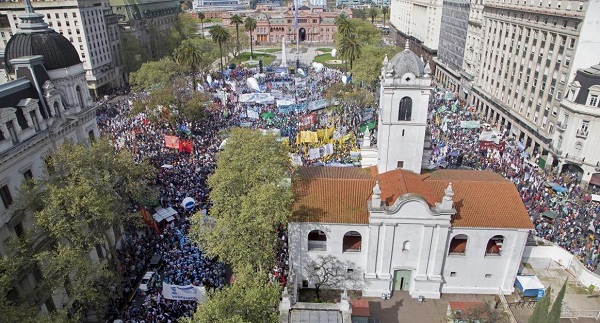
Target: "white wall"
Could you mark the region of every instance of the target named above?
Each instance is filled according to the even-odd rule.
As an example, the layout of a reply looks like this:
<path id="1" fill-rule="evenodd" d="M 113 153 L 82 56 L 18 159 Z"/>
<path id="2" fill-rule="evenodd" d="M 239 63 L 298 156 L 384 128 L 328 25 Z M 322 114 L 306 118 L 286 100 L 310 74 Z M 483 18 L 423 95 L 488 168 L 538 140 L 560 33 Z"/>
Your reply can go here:
<path id="1" fill-rule="evenodd" d="M 368 247 L 368 225 L 338 224 L 330 224 L 306 222 L 290 222 L 288 225 L 288 230 L 290 262 L 292 269 L 296 271 L 299 284 L 305 277 L 305 266 L 320 256 L 325 256 L 332 255 L 338 258 L 342 263 L 348 263 L 361 280 L 355 283 L 360 284 L 365 270 L 366 258 Z M 327 236 L 327 251 L 308 251 L 308 234 L 313 230 L 322 230 Z M 356 231 L 360 233 L 362 237 L 362 244 L 360 252 L 342 252 L 343 235 L 350 231 Z"/>
<path id="2" fill-rule="evenodd" d="M 598 27 L 600 23 L 600 1 L 588 1 L 587 4 L 586 14 L 583 22 L 577 27 L 582 29 L 581 30 L 577 44 L 575 54 L 572 60 L 571 74 L 568 76 L 567 85 L 574 79 L 577 69 L 590 67 L 599 63 L 598 53 L 600 52 L 600 37 L 598 37 Z"/>
<path id="3" fill-rule="evenodd" d="M 566 269 L 570 271 L 573 275 L 583 286 L 588 287 L 592 285 L 600 288 L 600 276 L 593 273 L 583 266 L 579 260 L 566 250 L 555 245 L 550 246 L 526 246 L 524 252 L 522 261 L 527 263 L 530 259 L 537 258 L 548 258 L 553 260 Z"/>
<path id="4" fill-rule="evenodd" d="M 446 282 L 441 291 L 445 293 L 470 293 L 497 294 L 500 287 L 506 293 L 512 293 L 514 283 L 528 234 L 527 231 L 508 230 L 496 229 L 454 228 L 447 242 L 446 251 L 449 247 L 451 239 L 458 234 L 464 234 L 468 236 L 466 255 L 447 255 L 443 272 Z M 505 237 L 503 248 L 500 256 L 485 256 L 487 243 L 494 235 L 501 235 Z M 486 274 L 491 274 L 490 278 L 486 278 Z M 453 278 L 451 272 L 457 273 Z"/>

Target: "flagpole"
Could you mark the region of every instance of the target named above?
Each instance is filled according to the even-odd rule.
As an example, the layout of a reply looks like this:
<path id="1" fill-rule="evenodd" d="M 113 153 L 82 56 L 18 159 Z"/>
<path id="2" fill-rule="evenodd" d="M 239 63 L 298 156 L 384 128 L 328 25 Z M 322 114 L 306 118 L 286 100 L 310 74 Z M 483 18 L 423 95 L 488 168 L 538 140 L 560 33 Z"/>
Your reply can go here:
<path id="1" fill-rule="evenodd" d="M 295 3 L 295 21 L 296 45 L 297 49 L 296 56 L 296 61 L 298 60 L 299 54 L 299 36 L 298 17 L 298 8 L 300 1 L 301 0 L 296 0 Z"/>

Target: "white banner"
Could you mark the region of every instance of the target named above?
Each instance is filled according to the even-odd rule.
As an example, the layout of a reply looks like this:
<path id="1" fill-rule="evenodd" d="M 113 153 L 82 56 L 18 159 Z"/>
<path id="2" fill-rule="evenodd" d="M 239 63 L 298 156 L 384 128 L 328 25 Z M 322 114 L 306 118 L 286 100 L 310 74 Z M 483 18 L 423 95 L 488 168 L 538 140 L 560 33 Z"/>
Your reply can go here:
<path id="1" fill-rule="evenodd" d="M 324 150 L 324 156 L 331 155 L 334 153 L 334 149 L 333 144 L 330 143 L 323 146 Z"/>
<path id="2" fill-rule="evenodd" d="M 179 286 L 181 285 L 174 285 L 163 283 L 162 295 L 165 299 L 174 300 L 195 301 L 202 302 L 206 301 L 206 292 L 204 287 L 199 287 L 191 285 Z"/>
<path id="3" fill-rule="evenodd" d="M 317 159 L 321 157 L 320 153 L 320 149 L 318 148 L 313 148 L 309 150 L 309 158 L 312 159 Z"/>
<path id="4" fill-rule="evenodd" d="M 257 119 L 259 118 L 259 114 L 258 112 L 251 109 L 247 109 L 247 117 L 253 119 Z"/>

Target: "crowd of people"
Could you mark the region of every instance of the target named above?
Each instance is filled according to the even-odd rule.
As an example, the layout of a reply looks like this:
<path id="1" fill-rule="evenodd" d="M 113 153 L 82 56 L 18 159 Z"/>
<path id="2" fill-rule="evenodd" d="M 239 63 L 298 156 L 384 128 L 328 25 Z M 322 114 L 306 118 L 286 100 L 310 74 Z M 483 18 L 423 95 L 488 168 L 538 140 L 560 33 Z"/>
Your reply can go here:
<path id="1" fill-rule="evenodd" d="M 552 242 L 573 253 L 590 271 L 598 271 L 600 264 L 600 221 L 595 217 L 600 210 L 600 203 L 591 200 L 590 191 L 584 191 L 580 185 L 580 174 L 573 172 L 561 172 L 551 167 L 538 167 L 539 151 L 531 155 L 526 151 L 527 147 L 503 125 L 480 114 L 460 100 L 446 100 L 446 91 L 437 87 L 431 98 L 429 107 L 430 117 L 428 125 L 432 138 L 432 155 L 430 159 L 432 164 L 450 167 L 466 167 L 474 169 L 491 170 L 497 172 L 515 183 L 524 203 L 535 226 L 534 235 Z M 482 148 L 480 141 L 482 135 L 498 143 Z M 482 127 L 470 128 L 463 127 L 461 121 L 477 121 Z"/>
<path id="2" fill-rule="evenodd" d="M 244 127 L 274 132 L 289 143 L 290 154 L 298 165 L 357 165 L 357 149 L 367 123 L 377 119 L 375 111 L 367 116 L 354 107 L 342 107 L 336 111 L 331 109 L 308 109 L 310 102 L 323 101 L 326 88 L 340 80 L 341 72 L 326 69 L 318 74 L 304 66 L 309 73 L 305 78 L 279 74 L 257 75 L 255 70 L 243 68 L 231 71 L 226 82 L 201 75 L 198 90 L 211 93 L 215 103 L 201 120 L 180 120 L 175 124 L 167 122 L 150 122 L 145 114 L 131 115 L 132 103 L 142 97 L 144 93 L 129 94 L 118 99 L 103 102 L 98 112 L 98 125 L 103 134 L 110 135 L 118 149 L 130 149 L 136 161 L 147 161 L 159 170 L 154 183 L 159 189 L 158 201 L 161 207 L 175 209 L 178 214 L 174 221 L 162 225 L 159 233 L 148 227 L 144 232 L 128 227 L 119 252 L 124 294 L 138 296 L 126 301 L 125 318 L 131 322 L 171 322 L 182 316 L 191 315 L 195 309 L 195 302 L 166 300 L 160 293 L 160 284 L 204 286 L 209 289 L 222 287 L 227 283 L 226 267 L 216 259 L 210 259 L 187 237 L 190 216 L 197 211 L 210 215 L 210 200 L 206 180 L 215 168 L 216 154 L 223 145 L 223 130 L 232 127 Z M 586 191 L 582 190 L 576 173 L 559 173 L 553 169 L 546 170 L 537 166 L 538 151 L 530 156 L 525 147 L 509 130 L 473 110 L 459 99 L 447 100 L 444 89 L 436 88 L 431 96 L 428 126 L 432 145 L 430 161 L 432 167 L 464 167 L 494 171 L 514 182 L 528 210 L 535 227 L 534 234 L 557 244 L 576 255 L 592 272 L 600 266 L 600 226 L 596 217 L 600 204 L 590 200 Z M 279 247 L 275 250 L 277 263 L 272 272 L 272 281 L 285 286 L 289 269 L 286 231 L 281 225 L 278 229 Z M 159 254 L 164 262 L 158 285 L 143 293 L 137 293 L 137 286 L 151 258 Z M 186 138 L 194 146 L 189 153 L 165 146 L 165 135 Z M 261 91 L 270 95 L 275 100 L 241 100 L 258 90 L 248 80 L 254 77 Z M 484 147 L 479 144 L 483 132 L 489 134 L 496 144 Z M 462 121 L 480 122 L 481 127 L 467 128 L 461 126 Z M 188 197 L 196 202 L 191 208 L 185 208 L 181 202 Z M 317 133 L 317 139 L 303 140 L 303 132 Z M 549 210 L 558 215 L 553 219 L 542 216 Z M 564 187 L 566 192 L 558 192 L 549 183 Z M 332 150 L 325 152 L 327 143 Z M 372 142 L 376 137 L 374 128 Z M 279 99 L 287 104 L 278 104 Z"/>

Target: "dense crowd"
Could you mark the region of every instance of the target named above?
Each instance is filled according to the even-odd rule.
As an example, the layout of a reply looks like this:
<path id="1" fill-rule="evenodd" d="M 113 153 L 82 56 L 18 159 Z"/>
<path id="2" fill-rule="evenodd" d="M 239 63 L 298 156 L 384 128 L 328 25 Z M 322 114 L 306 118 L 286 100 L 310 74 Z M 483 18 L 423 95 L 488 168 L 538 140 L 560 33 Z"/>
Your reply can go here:
<path id="1" fill-rule="evenodd" d="M 513 135 L 511 131 L 480 114 L 476 113 L 462 101 L 446 100 L 444 90 L 437 88 L 430 100 L 430 118 L 428 126 L 432 136 L 432 152 L 431 163 L 435 165 L 491 170 L 501 174 L 506 178 L 514 182 L 521 196 L 535 227 L 535 235 L 557 244 L 577 256 L 586 267 L 592 271 L 598 270 L 600 263 L 600 224 L 596 216 L 600 209 L 600 203 L 591 200 L 590 192 L 580 189 L 580 174 L 573 172 L 561 172 L 551 167 L 545 169 L 538 166 L 539 151 L 531 155 L 526 152 L 526 147 Z M 487 134 L 496 135 L 496 140 L 504 145 L 504 149 L 499 145 L 484 149 L 480 149 L 480 136 Z M 474 129 L 461 127 L 461 121 L 479 121 L 481 126 Z M 557 215 L 554 219 L 547 215 Z"/>

